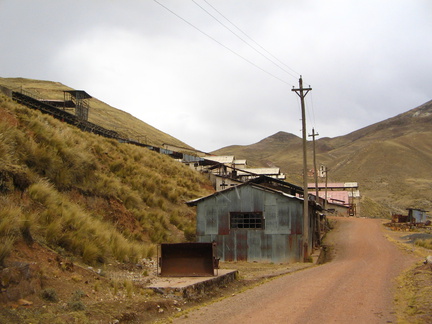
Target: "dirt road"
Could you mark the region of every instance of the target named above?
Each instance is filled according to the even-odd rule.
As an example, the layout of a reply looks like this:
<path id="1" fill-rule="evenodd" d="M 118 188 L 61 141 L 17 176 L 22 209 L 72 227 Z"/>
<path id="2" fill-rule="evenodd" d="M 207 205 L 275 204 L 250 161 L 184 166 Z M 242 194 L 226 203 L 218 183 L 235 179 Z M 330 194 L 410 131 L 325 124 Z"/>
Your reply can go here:
<path id="1" fill-rule="evenodd" d="M 396 323 L 393 305 L 393 293 L 396 288 L 394 278 L 415 261 L 413 257 L 403 252 L 385 238 L 380 219 L 338 218 L 339 226 L 327 237 L 335 246 L 336 257 L 332 262 L 280 277 L 262 285 L 201 308 L 174 321 L 174 323 L 225 323 L 380 323 Z"/>

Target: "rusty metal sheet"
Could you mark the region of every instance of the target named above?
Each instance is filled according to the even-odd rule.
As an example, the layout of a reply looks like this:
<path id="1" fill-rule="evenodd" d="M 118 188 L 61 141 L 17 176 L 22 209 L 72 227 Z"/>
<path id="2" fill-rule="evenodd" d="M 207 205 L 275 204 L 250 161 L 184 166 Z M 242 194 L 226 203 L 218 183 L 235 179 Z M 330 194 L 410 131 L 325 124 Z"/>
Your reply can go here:
<path id="1" fill-rule="evenodd" d="M 236 260 L 239 261 L 247 261 L 248 251 L 247 238 L 248 234 L 248 230 L 236 230 L 235 232 L 236 252 Z"/>
<path id="2" fill-rule="evenodd" d="M 301 245 L 303 228 L 303 202 L 296 198 L 249 186 L 241 186 L 234 189 L 226 191 L 221 194 L 203 200 L 198 203 L 197 218 L 197 237 L 200 242 L 206 242 L 217 241 L 220 258 L 225 261 L 256 261 L 279 262 L 300 261 L 303 249 Z M 264 220 L 264 228 L 230 228 L 230 213 L 253 213 L 262 212 Z"/>
<path id="3" fill-rule="evenodd" d="M 221 214 L 220 218 L 219 216 L 218 233 L 220 235 L 229 235 L 230 231 L 230 217 L 228 212 Z"/>
<path id="4" fill-rule="evenodd" d="M 292 219 L 291 234 L 302 234 L 303 232 L 303 218 L 298 216 L 293 218 Z M 294 213 L 298 215 L 303 213 L 303 206 L 301 206 L 301 207 L 294 211 Z"/>
<path id="5" fill-rule="evenodd" d="M 224 244 L 224 240 L 225 236 L 217 235 L 212 235 L 211 238 L 211 242 L 214 242 L 216 245 L 216 250 L 215 255 L 221 260 L 225 260 L 224 247 L 223 249 Z M 205 242 L 210 242 L 210 240 L 209 240 Z"/>
<path id="6" fill-rule="evenodd" d="M 161 271 L 160 272 L 160 276 L 168 276 L 179 277 L 188 276 L 192 277 L 197 276 L 215 276 L 215 271 L 214 270 L 217 263 L 215 243 L 175 243 L 173 244 L 161 244 L 160 248 L 161 252 L 159 262 Z"/>
<path id="7" fill-rule="evenodd" d="M 256 230 L 254 231 L 248 231 L 247 244 L 247 261 L 251 262 L 252 261 L 262 261 L 266 258 L 262 255 L 266 253 L 263 250 L 263 244 L 262 242 L 265 236 L 264 232 L 260 230 Z"/>
<path id="8" fill-rule="evenodd" d="M 218 234 L 218 223 L 217 212 L 217 208 L 213 207 L 211 207 L 206 211 L 205 226 L 205 233 L 208 235 Z"/>
<path id="9" fill-rule="evenodd" d="M 224 252 L 224 260 L 227 261 L 236 261 L 235 250 L 236 250 L 235 243 L 235 239 L 234 235 L 226 235 L 228 236 L 224 236 L 224 242 L 223 246 Z"/>

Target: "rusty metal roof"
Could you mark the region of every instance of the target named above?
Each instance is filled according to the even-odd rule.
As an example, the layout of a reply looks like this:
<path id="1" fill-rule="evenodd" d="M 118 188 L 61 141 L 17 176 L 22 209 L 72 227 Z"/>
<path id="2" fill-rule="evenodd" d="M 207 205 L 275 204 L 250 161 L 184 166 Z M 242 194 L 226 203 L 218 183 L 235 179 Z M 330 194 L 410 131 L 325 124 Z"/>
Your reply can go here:
<path id="1" fill-rule="evenodd" d="M 80 90 L 68 90 L 70 91 L 65 91 L 63 92 L 68 93 L 72 96 L 78 99 L 88 99 L 92 98 L 86 91 Z"/>
<path id="2" fill-rule="evenodd" d="M 327 194 L 327 199 L 330 203 L 331 202 L 338 204 L 348 204 L 349 202 L 349 195 L 348 191 L 328 191 Z M 325 192 L 321 191 L 320 190 L 319 195 L 320 197 L 324 199 L 325 197 Z"/>
<path id="3" fill-rule="evenodd" d="M 206 156 L 205 159 L 213 161 L 220 163 L 230 163 L 230 164 L 234 163 L 235 157 L 233 156 Z"/>
<path id="4" fill-rule="evenodd" d="M 339 189 L 358 188 L 358 183 L 356 182 L 347 182 L 343 183 L 327 183 L 327 187 L 327 188 L 332 189 L 330 188 Z M 318 183 L 318 188 L 323 189 L 326 187 L 326 184 L 324 183 Z M 315 184 L 313 183 L 308 183 L 308 188 L 315 188 Z"/>
<path id="5" fill-rule="evenodd" d="M 269 177 L 262 176 L 251 180 L 233 187 L 228 188 L 214 193 L 210 195 L 186 202 L 187 206 L 195 206 L 201 201 L 205 200 L 209 198 L 218 196 L 223 194 L 229 191 L 235 190 L 239 187 L 248 186 L 252 186 L 260 190 L 271 192 L 278 194 L 285 197 L 294 199 L 303 200 L 303 198 L 300 198 L 294 195 L 290 194 L 286 192 L 285 188 L 281 187 L 274 186 L 274 185 L 270 187 L 265 185 L 266 180 L 274 180 L 279 183 L 284 183 L 288 187 L 292 186 L 303 190 L 302 188 L 283 181 L 274 179 Z M 260 179 L 260 181 L 256 181 Z"/>
<path id="6" fill-rule="evenodd" d="M 280 168 L 276 167 L 277 168 L 238 168 L 237 175 L 240 175 L 251 174 L 251 173 L 259 175 L 276 175 L 280 174 Z"/>
<path id="7" fill-rule="evenodd" d="M 302 187 L 298 186 L 282 180 L 263 175 L 262 175 L 254 179 L 251 179 L 250 182 L 251 182 L 259 184 L 265 184 L 267 187 L 270 186 L 279 190 L 286 192 L 292 192 L 298 194 L 303 194 L 304 191 Z"/>

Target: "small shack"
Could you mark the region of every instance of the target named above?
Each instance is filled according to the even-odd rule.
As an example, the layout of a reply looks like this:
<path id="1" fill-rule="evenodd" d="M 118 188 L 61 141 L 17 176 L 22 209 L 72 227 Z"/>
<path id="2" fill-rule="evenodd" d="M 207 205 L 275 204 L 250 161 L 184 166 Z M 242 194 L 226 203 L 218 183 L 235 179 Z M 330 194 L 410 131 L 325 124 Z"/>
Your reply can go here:
<path id="1" fill-rule="evenodd" d="M 90 105 L 88 100 L 92 98 L 88 93 L 82 90 L 70 90 L 68 91 L 64 91 L 64 102 L 66 106 L 66 103 L 70 102 L 73 104 L 71 105 L 75 107 L 75 113 L 77 117 L 83 120 L 88 120 L 88 117 Z"/>
<path id="2" fill-rule="evenodd" d="M 422 209 L 416 208 L 407 208 L 408 212 L 408 215 L 394 214 L 392 214 L 392 223 L 406 223 L 415 225 L 416 224 L 425 224 L 427 221 L 427 211 Z"/>
<path id="3" fill-rule="evenodd" d="M 426 210 L 415 208 L 408 208 L 408 222 L 418 224 L 422 224 L 426 223 L 427 219 Z"/>
<path id="4" fill-rule="evenodd" d="M 250 261 L 277 262 L 296 262 L 303 261 L 303 199 L 296 196 L 302 188 L 277 180 L 262 177 L 215 193 L 211 195 L 188 202 L 188 206 L 197 206 L 197 242 L 215 242 L 217 247 L 217 253 L 222 261 Z M 310 232 L 308 245 L 313 246 L 313 234 L 315 208 L 309 208 L 309 215 Z"/>

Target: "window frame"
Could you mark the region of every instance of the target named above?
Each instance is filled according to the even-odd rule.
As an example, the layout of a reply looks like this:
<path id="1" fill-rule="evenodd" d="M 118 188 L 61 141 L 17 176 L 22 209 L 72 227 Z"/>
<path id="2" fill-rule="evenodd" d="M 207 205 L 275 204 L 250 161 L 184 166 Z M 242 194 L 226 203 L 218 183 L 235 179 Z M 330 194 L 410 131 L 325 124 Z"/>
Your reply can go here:
<path id="1" fill-rule="evenodd" d="M 252 230 L 265 230 L 265 218 L 262 211 L 254 211 L 252 212 L 230 212 L 230 229 L 235 230 L 241 229 Z"/>

